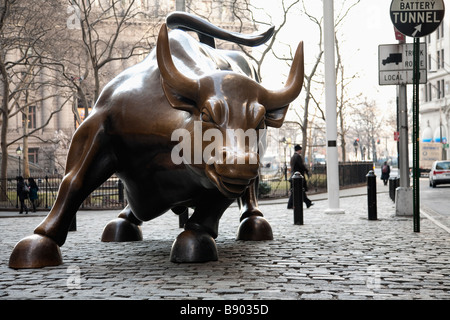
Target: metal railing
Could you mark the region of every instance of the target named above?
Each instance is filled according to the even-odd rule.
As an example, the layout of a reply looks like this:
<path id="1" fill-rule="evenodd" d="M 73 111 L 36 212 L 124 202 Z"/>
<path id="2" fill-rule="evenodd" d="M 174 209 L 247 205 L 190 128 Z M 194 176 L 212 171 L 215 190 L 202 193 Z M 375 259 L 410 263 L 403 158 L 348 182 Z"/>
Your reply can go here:
<path id="1" fill-rule="evenodd" d="M 118 177 L 113 176 L 105 182 L 85 199 L 79 209 L 123 209 L 127 204 L 123 184 Z M 290 173 L 285 174 L 281 171 L 269 176 L 261 176 L 259 184 L 258 193 L 260 198 L 275 198 L 286 197 L 289 195 L 290 185 L 289 181 Z M 349 163 L 339 163 L 339 183 L 342 188 L 366 184 L 366 174 L 374 168 L 372 162 L 349 162 Z M 62 176 L 35 176 L 34 178 L 39 188 L 37 201 L 35 203 L 38 210 L 49 210 L 54 204 L 62 180 Z M 16 178 L 8 178 L 6 181 L 6 187 L 5 191 L 0 183 L 0 209 L 7 210 L 18 208 L 17 186 L 17 182 Z M 311 177 L 307 179 L 308 191 L 312 193 L 326 192 L 327 187 L 326 172 L 326 165 L 316 165 L 311 168 Z M 27 199 L 27 207 L 31 206 L 30 201 Z"/>
<path id="2" fill-rule="evenodd" d="M 80 207 L 82 209 L 119 209 L 124 208 L 127 204 L 126 198 L 124 194 L 124 187 L 122 182 L 117 177 L 113 176 L 105 182 L 85 199 Z M 37 209 L 49 210 L 54 204 L 62 180 L 62 176 L 35 176 L 33 177 L 38 187 L 38 198 L 35 202 Z M 4 184 L 0 184 L 0 209 L 9 209 L 18 208 L 17 186 L 17 182 L 16 178 L 8 178 L 6 181 L 6 190 L 1 186 Z M 28 198 L 26 201 L 28 207 L 32 206 Z"/>
<path id="3" fill-rule="evenodd" d="M 339 184 L 341 188 L 351 187 L 366 184 L 366 176 L 369 171 L 373 169 L 373 162 L 346 162 L 344 163 L 339 163 Z M 259 183 L 259 189 L 258 193 L 260 198 L 270 198 L 285 197 L 289 195 L 290 183 L 289 184 L 290 171 L 285 175 L 283 171 L 279 169 L 279 172 L 270 176 L 271 177 L 262 176 Z M 316 164 L 310 168 L 311 177 L 307 178 L 308 191 L 311 193 L 315 193 L 326 192 L 327 186 L 326 165 Z"/>

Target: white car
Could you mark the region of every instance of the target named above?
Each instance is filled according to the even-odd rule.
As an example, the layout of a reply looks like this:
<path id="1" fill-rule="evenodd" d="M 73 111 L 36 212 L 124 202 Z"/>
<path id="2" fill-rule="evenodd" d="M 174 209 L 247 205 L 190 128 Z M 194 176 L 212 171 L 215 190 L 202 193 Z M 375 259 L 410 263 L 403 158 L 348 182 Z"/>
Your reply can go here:
<path id="1" fill-rule="evenodd" d="M 439 184 L 450 184 L 450 160 L 446 161 L 435 161 L 432 166 L 431 170 L 429 174 L 429 182 L 430 186 L 434 188 Z"/>

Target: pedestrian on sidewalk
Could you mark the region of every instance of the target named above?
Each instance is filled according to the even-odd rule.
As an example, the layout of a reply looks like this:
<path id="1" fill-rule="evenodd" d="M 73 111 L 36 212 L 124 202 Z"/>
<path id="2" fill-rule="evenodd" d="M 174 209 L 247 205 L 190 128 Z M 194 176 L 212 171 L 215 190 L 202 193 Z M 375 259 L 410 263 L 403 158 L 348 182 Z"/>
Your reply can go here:
<path id="1" fill-rule="evenodd" d="M 39 189 L 35 181 L 32 177 L 29 177 L 28 180 L 29 190 L 30 190 L 29 194 L 29 198 L 33 208 L 33 212 L 36 212 L 36 201 L 38 198 L 38 191 Z"/>
<path id="2" fill-rule="evenodd" d="M 29 188 L 25 182 L 23 177 L 18 175 L 17 180 L 17 195 L 19 199 L 20 203 L 20 209 L 19 214 L 22 214 L 25 209 L 26 214 L 28 214 L 28 209 L 24 201 L 28 198 L 29 194 Z"/>
<path id="3" fill-rule="evenodd" d="M 292 178 L 295 172 L 299 172 L 303 177 L 303 201 L 308 208 L 315 204 L 306 196 L 307 187 L 307 183 L 305 174 L 308 175 L 308 179 L 310 177 L 310 173 L 308 169 L 305 165 L 301 153 L 302 147 L 297 144 L 294 148 L 294 154 L 291 158 L 290 164 L 291 168 L 291 176 L 289 180 L 290 182 L 290 196 L 288 202 L 287 208 L 292 210 L 293 206 L 293 185 Z"/>
<path id="4" fill-rule="evenodd" d="M 382 167 L 381 181 L 382 179 L 385 186 L 386 184 L 387 186 L 388 179 L 389 181 L 390 173 L 390 167 L 387 162 L 388 161 L 385 161 Z"/>

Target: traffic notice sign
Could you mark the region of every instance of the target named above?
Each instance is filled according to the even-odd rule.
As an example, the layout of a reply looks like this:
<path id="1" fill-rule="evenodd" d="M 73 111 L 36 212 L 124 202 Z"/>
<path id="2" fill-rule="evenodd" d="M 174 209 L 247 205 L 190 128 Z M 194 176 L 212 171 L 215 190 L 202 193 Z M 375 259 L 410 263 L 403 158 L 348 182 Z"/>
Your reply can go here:
<path id="1" fill-rule="evenodd" d="M 445 8 L 443 0 L 393 0 L 391 4 L 390 13 L 391 19 L 395 27 L 402 33 L 407 36 L 416 37 L 416 38 L 425 36 L 435 31 L 442 21 L 444 17 Z"/>
<path id="2" fill-rule="evenodd" d="M 413 49 L 414 44 L 406 43 L 404 44 L 395 44 L 379 45 L 378 49 L 379 61 L 379 85 L 390 85 L 413 84 Z M 419 80 L 420 83 L 426 83 L 427 79 L 427 60 L 426 43 L 420 43 L 419 58 L 419 63 L 418 61 L 420 75 Z"/>

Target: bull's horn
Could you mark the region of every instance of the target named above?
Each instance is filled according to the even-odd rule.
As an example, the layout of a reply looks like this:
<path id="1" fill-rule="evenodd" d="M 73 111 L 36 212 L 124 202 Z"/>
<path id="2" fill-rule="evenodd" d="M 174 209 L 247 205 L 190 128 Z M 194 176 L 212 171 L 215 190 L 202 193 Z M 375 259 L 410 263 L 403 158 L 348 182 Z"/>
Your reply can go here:
<path id="1" fill-rule="evenodd" d="M 266 110 L 274 110 L 279 109 L 286 106 L 294 100 L 295 100 L 301 91 L 303 85 L 304 75 L 304 65 L 303 42 L 300 42 L 298 46 L 292 63 L 287 81 L 285 86 L 283 89 L 275 91 L 269 90 L 264 89 L 258 101 L 265 106 Z"/>
<path id="2" fill-rule="evenodd" d="M 199 82 L 194 79 L 188 78 L 177 69 L 173 61 L 169 45 L 168 33 L 166 24 L 162 24 L 157 41 L 157 60 L 162 79 L 165 84 L 169 86 L 178 94 L 192 100 L 196 100 L 199 89 Z"/>

